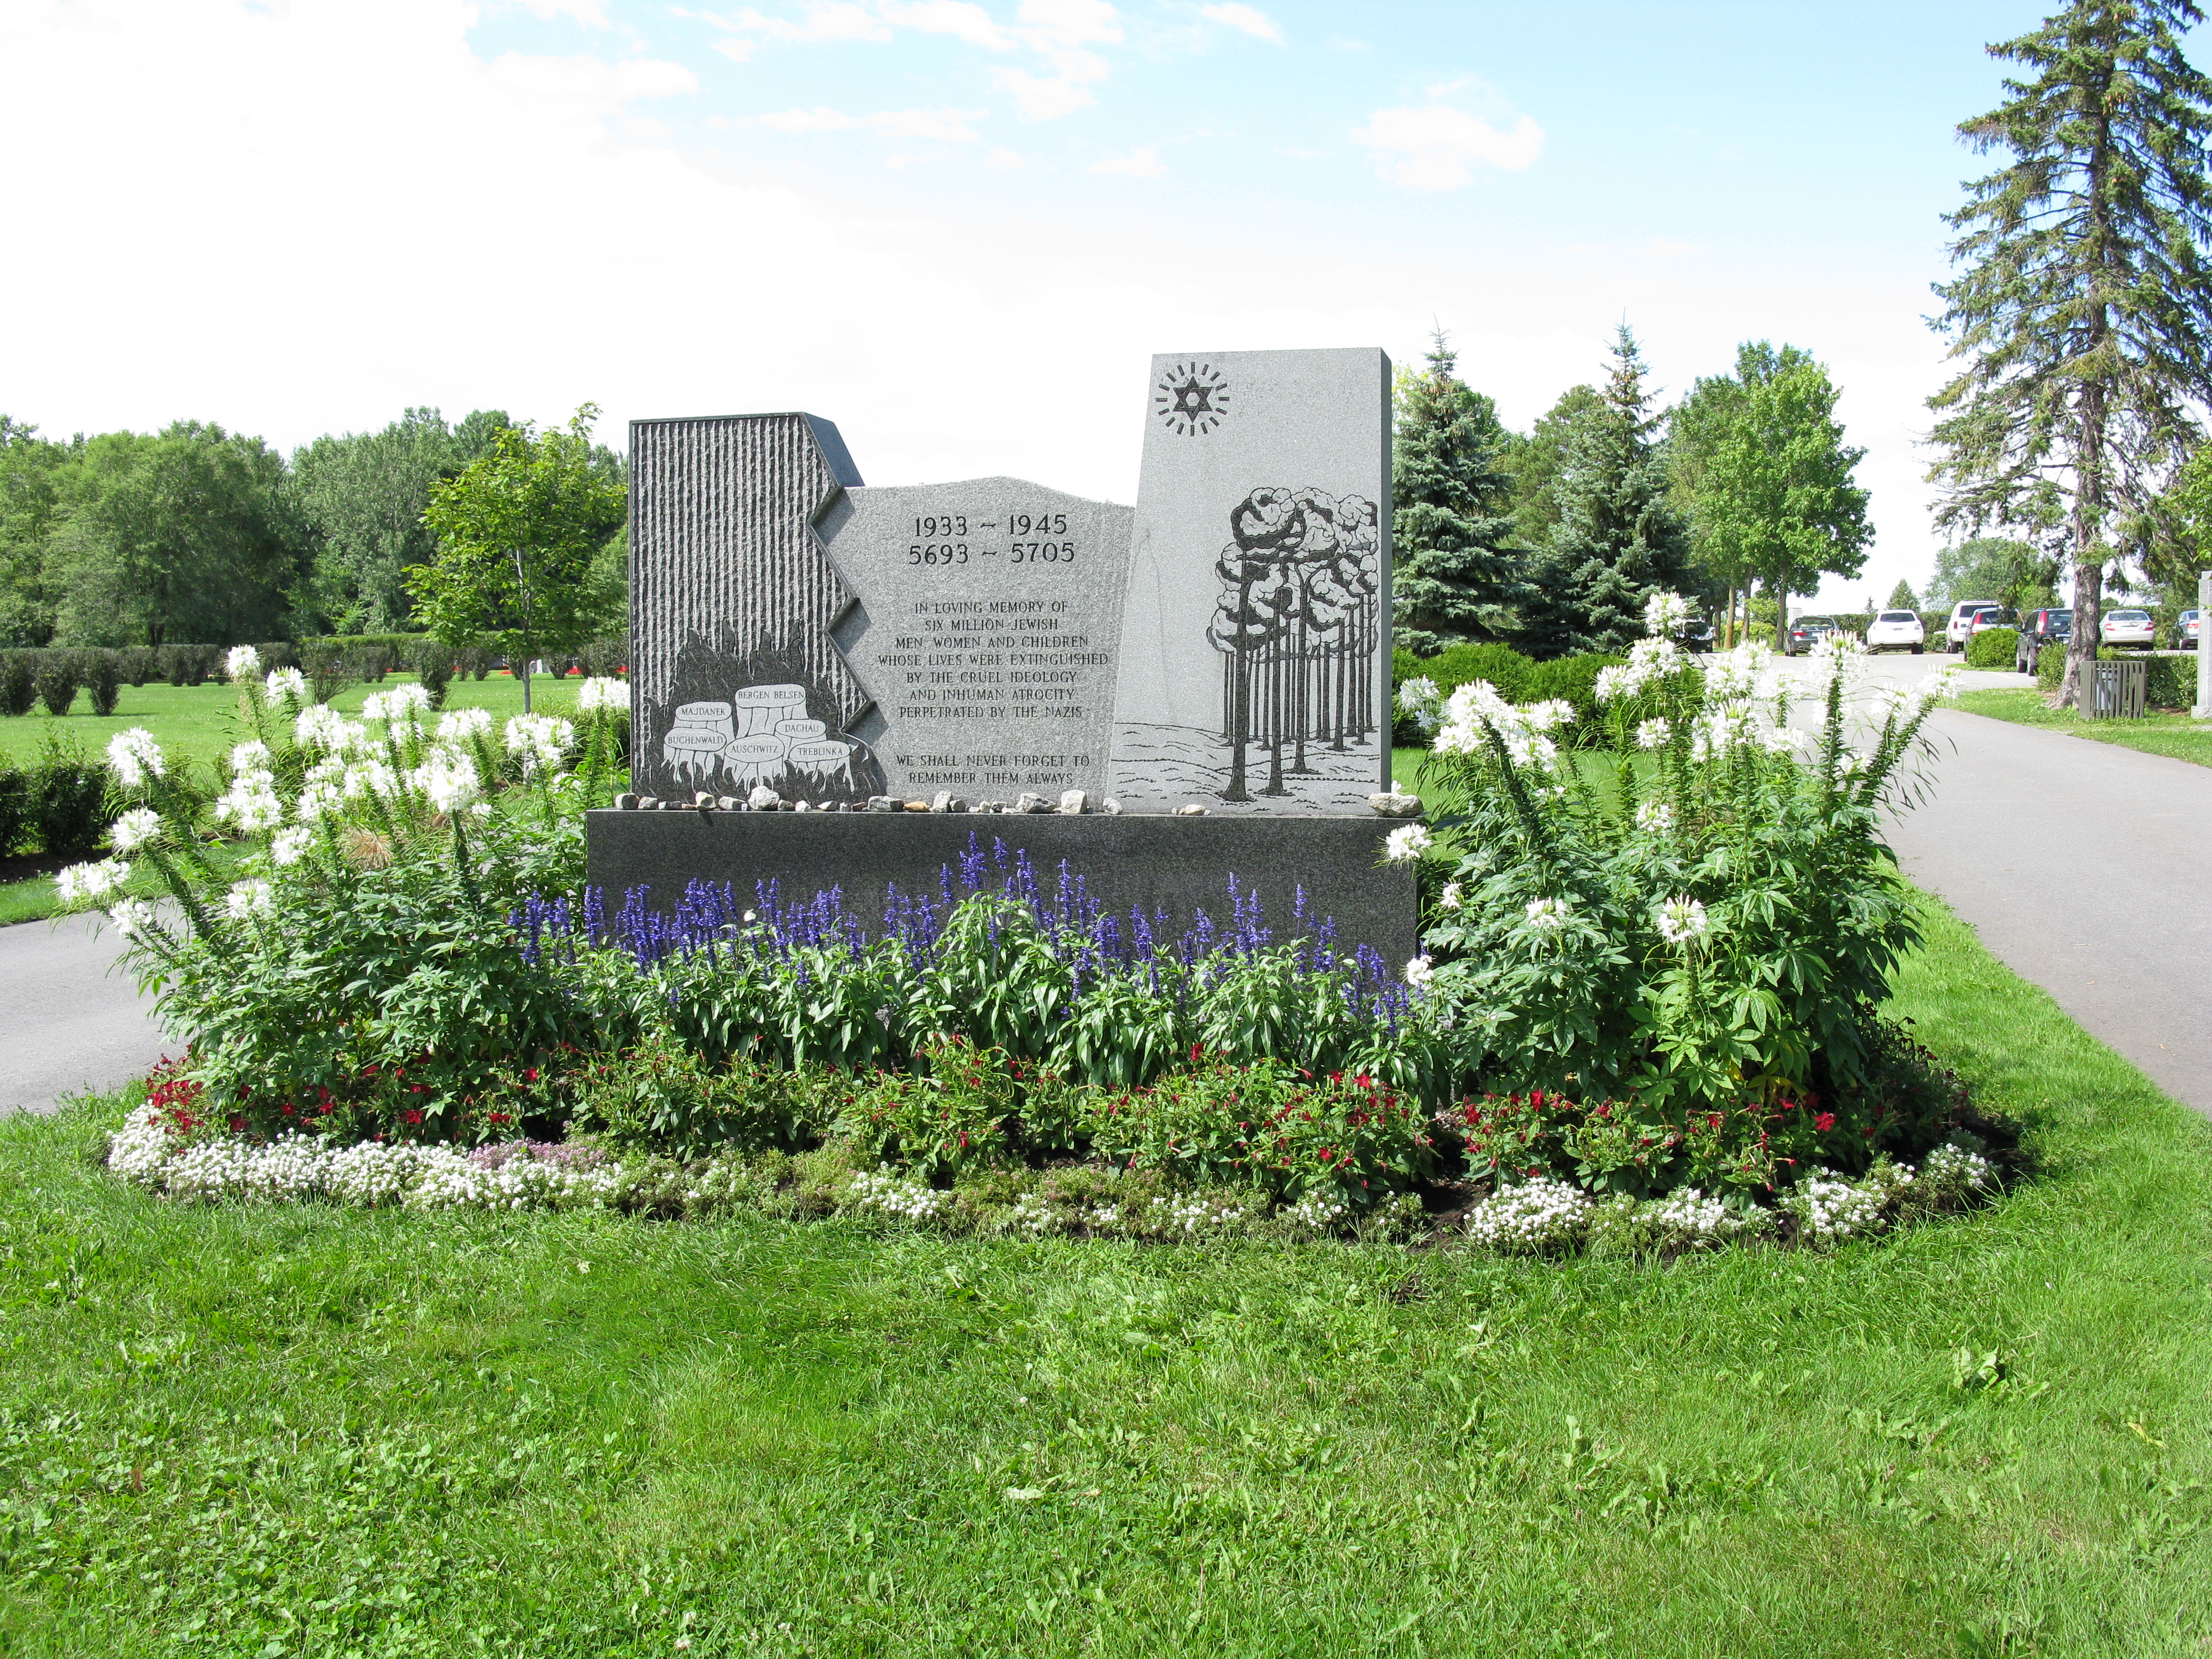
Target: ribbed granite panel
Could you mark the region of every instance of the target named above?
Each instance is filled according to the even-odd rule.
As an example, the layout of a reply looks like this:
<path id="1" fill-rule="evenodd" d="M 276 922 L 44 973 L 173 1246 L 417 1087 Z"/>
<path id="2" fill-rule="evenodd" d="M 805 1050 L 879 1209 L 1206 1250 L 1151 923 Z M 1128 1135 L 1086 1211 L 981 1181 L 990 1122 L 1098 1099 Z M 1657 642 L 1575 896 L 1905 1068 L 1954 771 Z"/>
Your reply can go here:
<path id="1" fill-rule="evenodd" d="M 631 422 L 630 577 L 635 788 L 648 794 L 688 793 L 696 783 L 720 791 L 735 786 L 728 777 L 678 774 L 664 745 L 679 706 L 728 699 L 749 688 L 781 683 L 805 688 L 805 715 L 841 733 L 866 707 L 866 698 L 830 640 L 830 627 L 851 603 L 812 528 L 813 520 L 843 487 L 861 482 L 833 424 L 805 413 L 640 421 Z"/>

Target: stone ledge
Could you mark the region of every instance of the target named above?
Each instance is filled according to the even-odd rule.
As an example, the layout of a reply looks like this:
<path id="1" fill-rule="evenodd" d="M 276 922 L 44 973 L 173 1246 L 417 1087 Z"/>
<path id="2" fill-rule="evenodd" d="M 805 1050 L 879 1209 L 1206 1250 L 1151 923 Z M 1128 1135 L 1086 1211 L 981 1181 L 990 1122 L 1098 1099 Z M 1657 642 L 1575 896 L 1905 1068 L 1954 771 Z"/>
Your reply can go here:
<path id="1" fill-rule="evenodd" d="M 836 886 L 854 914 L 872 926 L 880 922 L 887 884 L 909 893 L 936 891 L 940 868 L 957 866 L 973 834 L 987 854 L 996 840 L 1027 853 L 1048 890 L 1064 860 L 1093 896 L 1115 911 L 1165 909 L 1178 931 L 1202 908 L 1218 926 L 1228 922 L 1227 878 L 1261 895 L 1267 922 L 1279 938 L 1291 934 L 1295 886 L 1304 884 L 1312 914 L 1334 917 L 1343 945 L 1371 945 L 1395 969 L 1417 952 L 1417 897 L 1410 868 L 1377 863 L 1393 823 L 1380 818 L 1118 816 L 634 811 L 599 809 L 587 813 L 587 880 L 606 891 L 611 908 L 629 888 L 646 887 L 653 908 L 671 909 L 691 879 L 731 883 L 743 897 L 771 879 L 787 905 Z"/>

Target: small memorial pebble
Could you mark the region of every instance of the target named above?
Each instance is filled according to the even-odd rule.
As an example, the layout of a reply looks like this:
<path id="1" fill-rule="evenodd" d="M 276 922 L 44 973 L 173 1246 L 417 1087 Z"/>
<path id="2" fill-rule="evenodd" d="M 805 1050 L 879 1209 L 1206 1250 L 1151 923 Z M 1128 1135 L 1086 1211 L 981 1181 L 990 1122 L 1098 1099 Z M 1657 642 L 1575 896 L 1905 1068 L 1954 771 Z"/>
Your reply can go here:
<path id="1" fill-rule="evenodd" d="M 635 793 L 625 792 L 616 796 L 613 805 L 617 810 L 628 811 L 638 810 L 640 803 L 640 798 Z"/>
<path id="2" fill-rule="evenodd" d="M 1202 804 L 1190 803 L 1176 809 L 1176 816 L 1204 816 L 1208 814 L 1208 808 Z"/>
<path id="3" fill-rule="evenodd" d="M 638 799 L 636 804 L 639 810 L 657 810 L 661 804 L 658 798 L 651 796 L 644 796 Z"/>
<path id="4" fill-rule="evenodd" d="M 1088 808 L 1088 796 L 1086 792 L 1079 788 L 1073 788 L 1064 792 L 1060 796 L 1058 811 L 1064 815 L 1082 815 Z"/>
<path id="5" fill-rule="evenodd" d="M 1101 811 L 1106 815 L 1120 815 L 1121 809 L 1119 800 L 1109 796 L 1102 802 Z"/>
<path id="6" fill-rule="evenodd" d="M 720 809 L 726 811 L 738 810 L 742 804 L 736 797 L 725 795 L 719 798 L 717 803 Z"/>
<path id="7" fill-rule="evenodd" d="M 775 810 L 781 804 L 781 796 L 773 789 L 761 784 L 751 789 L 747 795 L 746 803 L 748 810 L 757 811 Z"/>
<path id="8" fill-rule="evenodd" d="M 893 797 L 886 796 L 876 796 L 870 798 L 866 804 L 866 810 L 876 812 L 892 812 L 899 810 L 899 805 Z"/>
<path id="9" fill-rule="evenodd" d="M 1054 810 L 1049 803 L 1039 793 L 1033 792 L 1024 792 L 1020 795 L 1012 810 L 1020 813 L 1041 813 Z"/>
<path id="10" fill-rule="evenodd" d="M 934 813 L 966 813 L 969 810 L 968 802 L 948 791 L 940 791 L 933 799 L 930 809 Z"/>
<path id="11" fill-rule="evenodd" d="M 903 810 L 909 812 L 927 813 L 930 809 L 928 802 L 919 800 L 908 800 L 903 804 Z"/>
<path id="12" fill-rule="evenodd" d="M 1368 805 L 1376 813 L 1385 817 L 1398 818 L 1415 817 L 1420 815 L 1423 805 L 1419 796 L 1393 792 L 1371 795 L 1368 798 Z"/>

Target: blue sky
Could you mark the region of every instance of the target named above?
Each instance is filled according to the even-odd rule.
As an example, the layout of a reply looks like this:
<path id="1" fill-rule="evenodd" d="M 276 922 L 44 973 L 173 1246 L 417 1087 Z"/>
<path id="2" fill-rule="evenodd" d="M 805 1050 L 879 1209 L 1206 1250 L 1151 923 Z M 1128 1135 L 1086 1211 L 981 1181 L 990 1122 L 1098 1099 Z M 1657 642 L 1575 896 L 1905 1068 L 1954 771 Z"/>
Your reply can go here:
<path id="1" fill-rule="evenodd" d="M 1878 539 L 1866 576 L 1822 596 L 1842 604 L 1929 568 L 1923 399 L 1942 378 L 1942 344 L 1922 323 L 1944 268 L 1942 214 L 1979 166 L 1952 130 L 2000 96 L 1984 43 L 2034 27 L 2035 3 L 1289 5 L 1248 0 L 0 0 L 0 131 L 17 155 L 69 155 L 71 167 L 18 170 L 15 222 L 44 226 L 44 257 L 0 266 L 9 315 L 40 319 L 0 362 L 0 409 L 62 432 L 209 417 L 285 443 L 381 424 L 410 403 L 556 418 L 589 398 L 617 444 L 630 417 L 802 406 L 839 422 L 871 483 L 1008 473 L 1125 501 L 1133 494 L 1146 361 L 1152 351 L 1379 343 L 1402 362 L 1448 328 L 1467 376 L 1523 428 L 1571 384 L 1595 377 L 1614 325 L 1635 326 L 1665 396 L 1729 367 L 1740 339 L 1789 340 L 1830 362 L 1874 497 Z"/>

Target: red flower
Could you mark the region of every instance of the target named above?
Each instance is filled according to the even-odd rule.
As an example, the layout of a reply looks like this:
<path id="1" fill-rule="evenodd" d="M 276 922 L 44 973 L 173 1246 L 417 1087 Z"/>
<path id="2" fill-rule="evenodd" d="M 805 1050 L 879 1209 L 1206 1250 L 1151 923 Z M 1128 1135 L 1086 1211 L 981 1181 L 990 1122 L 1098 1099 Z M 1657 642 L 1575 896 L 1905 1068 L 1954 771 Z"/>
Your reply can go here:
<path id="1" fill-rule="evenodd" d="M 410 1109 L 404 1113 L 404 1121 L 410 1124 L 419 1124 L 422 1120 L 422 1115 L 420 1110 Z"/>
<path id="2" fill-rule="evenodd" d="M 229 1128 L 234 1133 L 242 1132 L 246 1127 L 246 1121 L 242 1115 L 233 1115 L 228 1121 Z"/>
<path id="3" fill-rule="evenodd" d="M 294 1104 L 287 1103 L 282 1109 L 282 1115 L 288 1116 L 294 1116 L 297 1115 L 297 1109 Z"/>
<path id="4" fill-rule="evenodd" d="M 1817 1132 L 1824 1133 L 1832 1129 L 1836 1122 L 1836 1118 L 1834 1113 L 1824 1111 L 1817 1115 L 1814 1120 L 1814 1127 Z"/>
<path id="5" fill-rule="evenodd" d="M 526 1080 L 535 1083 L 538 1079 L 539 1073 L 538 1068 L 534 1067 L 526 1068 Z"/>

